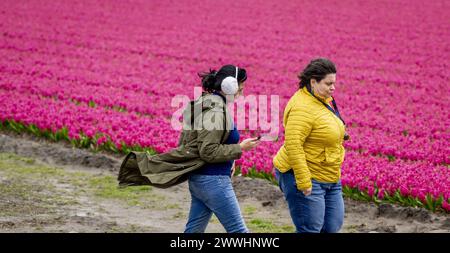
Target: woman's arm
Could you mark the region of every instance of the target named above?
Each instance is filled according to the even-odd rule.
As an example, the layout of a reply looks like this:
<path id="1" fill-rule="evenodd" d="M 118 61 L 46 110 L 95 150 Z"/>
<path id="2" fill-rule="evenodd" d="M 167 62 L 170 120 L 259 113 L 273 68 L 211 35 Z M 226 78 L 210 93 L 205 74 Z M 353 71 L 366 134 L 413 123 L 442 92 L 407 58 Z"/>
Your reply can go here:
<path id="1" fill-rule="evenodd" d="M 295 107 L 290 110 L 285 129 L 285 145 L 290 165 L 293 169 L 296 181 L 297 189 L 303 191 L 312 187 L 310 170 L 307 165 L 305 153 L 303 147 L 306 138 L 307 138 L 311 131 L 313 123 L 313 115 L 311 115 L 305 107 Z"/>
<path id="2" fill-rule="evenodd" d="M 221 143 L 224 132 L 225 131 L 223 121 L 225 120 L 223 111 L 218 111 L 210 110 L 203 115 L 204 119 L 203 122 L 204 124 L 201 130 L 198 130 L 197 142 L 199 153 L 201 159 L 208 163 L 216 163 L 223 162 L 231 160 L 239 159 L 242 154 L 242 150 L 240 144 L 223 144 Z M 210 127 L 212 123 L 216 127 Z M 206 127 L 205 124 L 210 124 Z"/>

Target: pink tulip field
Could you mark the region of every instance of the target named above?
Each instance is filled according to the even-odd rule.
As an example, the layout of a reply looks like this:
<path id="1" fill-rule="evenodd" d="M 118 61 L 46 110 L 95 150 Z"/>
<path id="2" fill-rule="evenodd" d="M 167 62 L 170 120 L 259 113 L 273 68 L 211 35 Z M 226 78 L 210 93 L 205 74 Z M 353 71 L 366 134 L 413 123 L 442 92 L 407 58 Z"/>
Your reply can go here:
<path id="1" fill-rule="evenodd" d="M 172 114 L 179 108 L 172 105 L 172 99 L 179 94 L 194 98 L 194 87 L 201 85 L 197 73 L 228 64 L 235 64 L 247 70 L 244 95 L 279 95 L 279 141 L 263 142 L 254 150 L 245 153 L 237 162 L 243 174 L 272 178 L 272 159 L 284 141 L 282 122 L 283 110 L 288 100 L 298 88 L 298 74 L 312 58 L 327 57 L 337 65 L 337 81 L 335 97 L 351 138 L 345 142 L 346 155 L 342 170 L 344 193 L 350 197 L 378 202 L 386 201 L 450 212 L 450 110 L 446 109 L 450 103 L 450 2 L 443 0 L 423 1 L 415 0 L 325 1 L 256 0 L 218 1 L 206 0 L 153 1 L 149 0 L 92 1 L 2 0 L 0 6 L 0 126 L 20 132 L 28 132 L 56 140 L 68 140 L 75 146 L 126 153 L 131 149 L 164 152 L 176 147 L 180 132 L 171 127 Z M 241 140 L 255 135 L 258 129 L 243 130 Z"/>

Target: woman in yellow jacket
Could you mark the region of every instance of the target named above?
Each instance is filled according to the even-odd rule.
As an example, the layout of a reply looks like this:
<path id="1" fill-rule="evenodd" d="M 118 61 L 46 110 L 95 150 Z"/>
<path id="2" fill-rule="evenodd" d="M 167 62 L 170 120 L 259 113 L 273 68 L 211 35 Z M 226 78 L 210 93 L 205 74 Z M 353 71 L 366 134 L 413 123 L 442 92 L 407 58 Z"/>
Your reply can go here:
<path id="1" fill-rule="evenodd" d="M 292 219 L 296 227 L 297 232 L 327 232 L 331 233 L 338 232 L 343 224 L 344 208 L 340 178 L 345 152 L 343 145 L 344 137 L 346 138 L 344 122 L 340 116 L 332 96 L 335 89 L 336 79 L 336 67 L 329 59 L 319 58 L 311 61 L 299 76 L 300 82 L 300 89 L 292 96 L 287 105 L 284 112 L 285 142 L 273 160 L 276 175 L 280 188 L 283 192 L 287 201 Z"/>

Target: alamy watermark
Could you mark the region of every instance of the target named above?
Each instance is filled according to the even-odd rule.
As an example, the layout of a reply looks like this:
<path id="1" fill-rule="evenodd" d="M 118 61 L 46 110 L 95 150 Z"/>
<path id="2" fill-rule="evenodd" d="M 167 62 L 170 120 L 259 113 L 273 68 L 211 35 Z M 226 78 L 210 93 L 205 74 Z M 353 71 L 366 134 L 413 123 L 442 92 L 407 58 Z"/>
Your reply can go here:
<path id="1" fill-rule="evenodd" d="M 227 111 L 238 130 L 257 130 L 269 135 L 274 135 L 278 136 L 280 115 L 279 95 L 255 95 L 251 94 L 239 96 L 234 102 L 234 96 L 227 96 Z M 171 125 L 174 130 L 191 129 L 200 130 L 198 129 L 221 130 L 224 128 L 222 117 L 223 113 L 211 113 L 206 118 L 208 111 L 204 112 L 205 105 L 201 103 L 208 104 L 212 102 L 207 99 L 201 100 L 202 88 L 194 87 L 194 104 L 190 104 L 192 100 L 186 95 L 177 95 L 172 98 L 171 106 L 176 109 L 171 118 Z M 221 99 L 218 95 L 213 100 Z M 231 127 L 228 123 L 226 127 Z"/>

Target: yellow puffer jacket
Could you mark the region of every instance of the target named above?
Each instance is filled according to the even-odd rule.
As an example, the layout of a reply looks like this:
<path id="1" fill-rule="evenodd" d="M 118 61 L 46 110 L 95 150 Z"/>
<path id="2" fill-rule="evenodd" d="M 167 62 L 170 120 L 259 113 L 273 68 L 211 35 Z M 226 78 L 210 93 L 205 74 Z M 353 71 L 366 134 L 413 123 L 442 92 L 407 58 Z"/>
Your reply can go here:
<path id="1" fill-rule="evenodd" d="M 283 173 L 293 169 L 296 181 L 297 189 L 304 190 L 312 187 L 311 178 L 321 182 L 336 182 L 340 179 L 341 169 L 345 154 L 345 150 L 343 146 L 343 140 L 345 132 L 345 127 L 340 119 L 315 97 L 310 94 L 305 87 L 299 90 L 290 99 L 285 109 L 283 124 L 285 128 L 285 142 L 276 155 L 273 160 L 273 165 Z M 323 101 L 328 103 L 331 101 Z"/>

